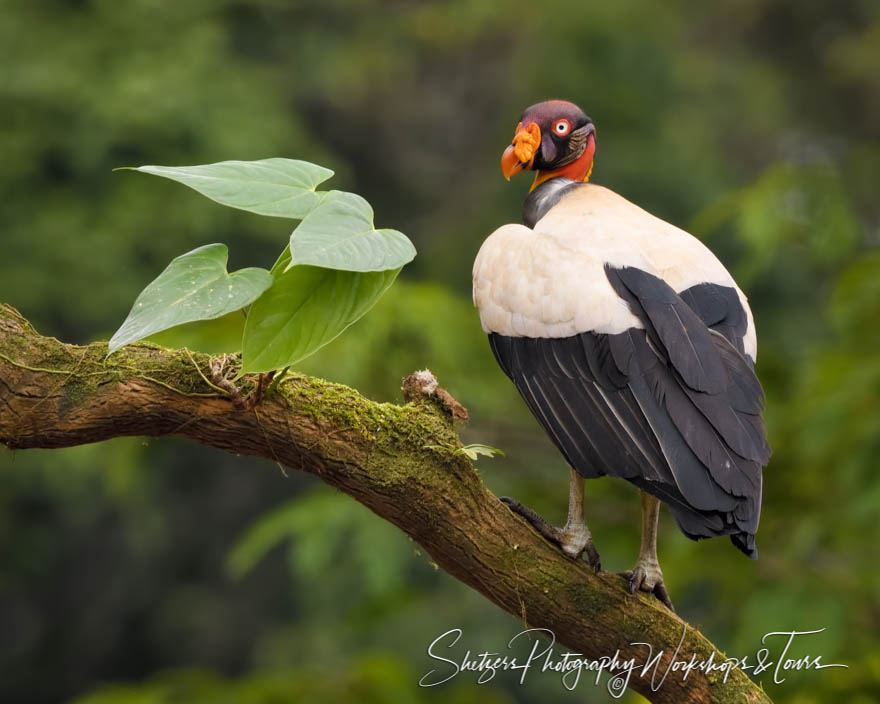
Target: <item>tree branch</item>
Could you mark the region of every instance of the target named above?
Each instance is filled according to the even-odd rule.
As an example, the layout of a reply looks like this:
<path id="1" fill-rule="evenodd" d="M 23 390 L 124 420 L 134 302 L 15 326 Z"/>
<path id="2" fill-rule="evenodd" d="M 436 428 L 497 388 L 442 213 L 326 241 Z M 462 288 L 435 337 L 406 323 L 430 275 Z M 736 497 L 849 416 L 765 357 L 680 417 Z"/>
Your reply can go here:
<path id="1" fill-rule="evenodd" d="M 105 342 L 76 347 L 39 335 L 16 310 L 0 304 L 0 442 L 13 449 L 66 447 L 122 436 L 180 436 L 237 454 L 261 456 L 315 475 L 359 501 L 418 541 L 440 567 L 531 627 L 549 628 L 561 643 L 593 660 L 620 652 L 620 658 L 645 663 L 648 649 L 631 643 L 647 643 L 666 652 L 655 671 L 658 685 L 680 641 L 677 658 L 722 661 L 726 658 L 709 641 L 650 596 L 628 593 L 618 575 L 593 572 L 584 562 L 572 562 L 517 517 L 483 485 L 468 459 L 455 451 L 460 445 L 448 406 L 434 394 L 409 394 L 416 399 L 402 406 L 370 402 L 350 388 L 299 375 L 290 376 L 253 408 L 237 409 L 222 389 L 212 382 L 210 358 L 144 344 L 128 346 L 107 359 Z M 633 672 L 628 685 L 653 702 L 770 702 L 766 694 L 738 669 L 724 682 L 724 672 L 691 672 L 685 681 L 680 672 L 671 672 L 656 692 L 652 690 L 652 669 L 642 678 L 640 669 Z"/>

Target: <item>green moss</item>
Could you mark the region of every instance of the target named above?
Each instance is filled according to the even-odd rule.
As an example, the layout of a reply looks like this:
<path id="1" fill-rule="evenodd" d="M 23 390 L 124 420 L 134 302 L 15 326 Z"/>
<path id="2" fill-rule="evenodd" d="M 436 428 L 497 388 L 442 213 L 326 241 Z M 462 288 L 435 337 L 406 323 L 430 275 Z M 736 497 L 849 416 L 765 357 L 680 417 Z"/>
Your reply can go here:
<path id="1" fill-rule="evenodd" d="M 13 363 L 19 366 L 58 375 L 60 395 L 59 410 L 64 415 L 98 392 L 101 386 L 114 382 L 121 382 L 129 378 L 138 378 L 155 382 L 181 393 L 205 392 L 205 385 L 186 353 L 166 350 L 153 345 L 135 345 L 121 349 L 107 358 L 107 343 L 94 343 L 85 347 L 66 345 L 54 339 L 28 335 L 7 337 L 5 349 Z M 207 366 L 207 358 L 201 361 Z"/>
<path id="2" fill-rule="evenodd" d="M 619 605 L 619 598 L 612 594 L 606 589 L 583 588 L 573 584 L 569 583 L 566 589 L 566 596 L 577 608 L 581 613 L 597 613 Z M 570 578 L 561 572 L 554 577 L 564 582 L 569 582 Z"/>
<path id="3" fill-rule="evenodd" d="M 0 304 L 0 320 L 6 320 L 10 321 L 22 329 L 24 333 L 38 335 L 37 331 L 33 327 L 28 320 L 25 319 L 17 309 L 7 304 Z"/>
<path id="4" fill-rule="evenodd" d="M 411 480 L 426 472 L 436 472 L 459 465 L 462 469 L 473 469 L 466 459 L 453 455 L 460 443 L 448 413 L 430 397 L 403 406 L 372 402 L 350 387 L 303 375 L 293 374 L 286 377 L 275 393 L 286 400 L 292 411 L 361 439 L 369 450 L 367 459 L 383 482 L 394 483 Z M 53 339 L 38 336 L 7 308 L 0 308 L 0 316 L 13 319 L 16 326 L 26 330 L 28 334 L 7 336 L 3 351 L 15 364 L 59 375 L 60 413 L 67 414 L 108 385 L 136 378 L 161 385 L 182 394 L 215 394 L 202 376 L 209 377 L 211 358 L 207 355 L 163 348 L 151 343 L 140 343 L 127 346 L 107 356 L 107 343 L 94 343 L 85 347 L 65 345 Z M 236 383 L 245 395 L 254 388 L 254 377 L 248 376 Z M 450 449 L 449 453 L 437 452 L 437 447 Z"/>
<path id="5" fill-rule="evenodd" d="M 450 446 L 457 447 L 458 440 L 450 421 L 438 410 L 426 404 L 408 404 L 404 406 L 370 401 L 349 387 L 302 375 L 294 375 L 282 387 L 295 411 L 320 422 L 325 422 L 345 430 L 352 431 L 364 438 L 377 441 L 377 449 L 386 451 L 415 450 L 421 451 L 426 444 L 437 444 L 438 440 L 448 442 Z"/>

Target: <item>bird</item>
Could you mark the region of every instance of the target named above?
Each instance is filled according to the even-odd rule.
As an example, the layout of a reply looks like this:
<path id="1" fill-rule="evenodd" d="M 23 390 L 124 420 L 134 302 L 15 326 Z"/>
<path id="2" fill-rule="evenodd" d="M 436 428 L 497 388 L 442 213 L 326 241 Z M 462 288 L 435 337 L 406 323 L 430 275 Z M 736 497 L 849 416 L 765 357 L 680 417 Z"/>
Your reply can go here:
<path id="1" fill-rule="evenodd" d="M 601 569 L 600 559 L 585 519 L 584 480 L 608 475 L 628 481 L 640 491 L 642 514 L 641 546 L 634 568 L 623 573 L 629 592 L 649 592 L 674 611 L 657 557 L 657 531 L 661 501 L 667 506 L 684 536 L 695 540 L 726 535 L 748 558 L 757 559 L 756 535 L 761 508 L 762 474 L 771 454 L 763 418 L 765 395 L 755 372 L 757 342 L 754 319 L 745 295 L 719 259 L 696 237 L 653 215 L 605 187 L 589 182 L 596 151 L 596 126 L 576 103 L 551 99 L 526 108 L 500 161 L 504 178 L 530 170 L 536 174 L 522 208 L 522 224 L 504 224 L 482 243 L 473 267 L 473 299 L 496 360 L 569 466 L 569 507 L 566 525 L 557 528 L 512 497 L 501 499 L 567 555 Z"/>

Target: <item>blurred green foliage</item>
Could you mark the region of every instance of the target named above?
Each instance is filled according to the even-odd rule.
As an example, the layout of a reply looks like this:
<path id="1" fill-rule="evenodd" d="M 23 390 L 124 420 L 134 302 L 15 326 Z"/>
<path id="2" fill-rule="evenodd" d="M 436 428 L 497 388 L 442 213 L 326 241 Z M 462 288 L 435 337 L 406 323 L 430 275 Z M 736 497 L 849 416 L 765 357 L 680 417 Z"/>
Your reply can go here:
<path id="1" fill-rule="evenodd" d="M 436 702 L 455 704 L 505 704 L 511 700 L 502 693 L 476 690 L 453 685 L 443 692 L 427 689 L 413 689 L 409 683 L 418 676 L 414 670 L 393 657 L 378 654 L 358 659 L 342 672 L 331 669 L 305 668 L 292 669 L 278 674 L 243 677 L 230 681 L 202 671 L 183 671 L 159 677 L 147 684 L 135 687 L 110 686 L 96 694 L 79 699 L 78 704 L 285 704 L 293 701 L 311 702 L 329 701 L 335 704 L 429 704 Z"/>
<path id="2" fill-rule="evenodd" d="M 760 336 L 758 370 L 768 395 L 767 420 L 775 453 L 767 469 L 758 563 L 747 562 L 725 540 L 692 543 L 663 515 L 659 555 L 678 610 L 729 654 L 753 654 L 768 630 L 828 629 L 799 648 L 850 668 L 791 674 L 783 685 L 762 682 L 778 703 L 872 702 L 880 698 L 880 559 L 876 518 L 880 503 L 880 199 L 880 82 L 880 5 L 863 0 L 723 0 L 713 3 L 626 1 L 589 5 L 573 0 L 482 2 L 199 0 L 171 4 L 145 0 L 7 0 L 0 16 L 0 243 L 0 299 L 18 306 L 43 332 L 79 342 L 107 336 L 121 322 L 136 294 L 174 255 L 212 241 L 230 244 L 232 270 L 269 261 L 287 239 L 266 219 L 218 208 L 176 186 L 110 170 L 143 163 L 180 164 L 285 156 L 326 164 L 337 172 L 336 187 L 361 193 L 373 204 L 378 222 L 409 233 L 421 254 L 370 315 L 300 368 L 357 387 L 372 398 L 396 400 L 401 377 L 427 365 L 472 414 L 463 441 L 500 447 L 506 456 L 479 462 L 480 474 L 495 492 L 513 494 L 555 521 L 566 511 L 566 469 L 493 361 L 469 300 L 470 265 L 480 243 L 499 224 L 516 220 L 528 181 L 504 183 L 497 162 L 523 107 L 551 96 L 573 99 L 597 121 L 599 150 L 593 179 L 701 237 L 720 255 L 750 296 Z M 439 570 L 413 543 L 362 507 L 298 473 L 167 439 L 118 441 L 63 451 L 0 454 L 0 702 L 43 703 L 354 701 L 609 701 L 603 690 L 586 685 L 568 693 L 553 679 L 518 684 L 513 676 L 426 693 L 415 684 L 429 667 L 425 646 L 450 627 L 463 627 L 472 649 L 501 649 L 521 625 Z M 607 569 L 630 568 L 638 550 L 638 502 L 628 485 L 596 480 L 587 488 L 590 525 Z"/>

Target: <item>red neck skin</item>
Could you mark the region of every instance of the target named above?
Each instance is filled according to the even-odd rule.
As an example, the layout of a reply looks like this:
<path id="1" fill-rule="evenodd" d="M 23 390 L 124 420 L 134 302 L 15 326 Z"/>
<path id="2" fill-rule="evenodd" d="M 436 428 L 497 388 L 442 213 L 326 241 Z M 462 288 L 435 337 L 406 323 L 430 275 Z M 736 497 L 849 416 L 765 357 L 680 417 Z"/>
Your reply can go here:
<path id="1" fill-rule="evenodd" d="M 542 183 L 550 179 L 558 177 L 565 177 L 577 182 L 584 182 L 588 180 L 592 169 L 596 147 L 594 135 L 590 134 L 588 138 L 588 142 L 583 154 L 579 158 L 567 165 L 556 170 L 544 171 L 538 171 L 530 190 L 532 190 Z"/>

